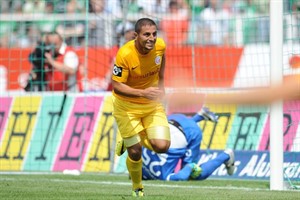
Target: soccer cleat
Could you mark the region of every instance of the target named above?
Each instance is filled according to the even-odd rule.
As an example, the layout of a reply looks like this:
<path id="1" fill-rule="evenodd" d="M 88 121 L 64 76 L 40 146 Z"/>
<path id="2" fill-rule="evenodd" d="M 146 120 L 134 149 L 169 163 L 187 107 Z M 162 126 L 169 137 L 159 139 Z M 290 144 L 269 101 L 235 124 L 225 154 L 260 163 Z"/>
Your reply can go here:
<path id="1" fill-rule="evenodd" d="M 229 159 L 229 160 L 224 163 L 227 171 L 228 176 L 229 175 L 233 175 L 234 172 L 236 167 L 234 163 L 235 161 L 234 154 L 233 150 L 229 149 L 227 149 L 223 152 L 227 154 L 228 154 L 230 158 Z"/>
<path id="2" fill-rule="evenodd" d="M 124 145 L 124 140 L 120 140 L 122 141 L 118 141 L 116 145 L 115 151 L 116 155 L 121 156 L 126 150 L 125 143 Z"/>
<path id="3" fill-rule="evenodd" d="M 144 195 L 144 189 L 143 188 L 139 188 L 137 189 L 132 191 L 132 196 L 135 197 L 143 197 Z"/>
<path id="4" fill-rule="evenodd" d="M 209 110 L 210 109 L 206 107 L 202 107 L 202 109 L 197 113 L 202 116 L 203 116 L 205 120 L 208 120 L 216 123 L 217 121 L 218 123 L 218 116 L 214 113 Z"/>
<path id="5" fill-rule="evenodd" d="M 192 179 L 196 179 L 201 173 L 202 171 L 201 167 L 194 163 L 191 163 L 189 164 L 192 169 L 192 174 L 191 172 L 190 176 Z"/>

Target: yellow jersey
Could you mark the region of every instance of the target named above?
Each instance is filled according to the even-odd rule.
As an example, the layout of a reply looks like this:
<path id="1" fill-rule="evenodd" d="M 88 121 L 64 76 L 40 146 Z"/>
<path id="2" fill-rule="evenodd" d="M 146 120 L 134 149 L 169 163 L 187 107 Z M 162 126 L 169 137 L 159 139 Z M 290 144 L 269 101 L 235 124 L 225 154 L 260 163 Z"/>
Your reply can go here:
<path id="1" fill-rule="evenodd" d="M 144 55 L 140 54 L 136 48 L 134 40 L 128 42 L 123 46 L 119 50 L 117 54 L 113 70 L 112 80 L 123 83 L 133 88 L 138 89 L 145 89 L 149 87 L 158 87 L 159 81 L 159 73 L 161 68 L 162 60 L 166 47 L 164 40 L 161 38 L 157 38 L 156 43 L 154 47 L 148 54 Z M 149 103 L 154 101 L 143 97 L 130 97 L 118 94 L 113 91 L 114 96 L 123 100 L 132 102 L 137 103 Z"/>

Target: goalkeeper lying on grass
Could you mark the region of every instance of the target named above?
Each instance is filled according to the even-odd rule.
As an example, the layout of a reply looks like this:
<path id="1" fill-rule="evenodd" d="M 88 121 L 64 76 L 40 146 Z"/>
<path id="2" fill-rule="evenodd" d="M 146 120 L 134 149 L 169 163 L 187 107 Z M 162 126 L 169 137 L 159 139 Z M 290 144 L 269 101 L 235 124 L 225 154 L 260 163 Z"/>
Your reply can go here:
<path id="1" fill-rule="evenodd" d="M 192 117 L 189 117 L 182 114 L 173 114 L 168 116 L 171 136 L 171 145 L 167 153 L 157 154 L 150 150 L 143 148 L 142 156 L 143 158 L 143 179 L 146 180 L 155 179 L 173 181 L 181 181 L 193 179 L 198 180 L 203 180 L 209 177 L 217 168 L 223 164 L 225 165 L 228 175 L 232 175 L 235 169 L 234 162 L 234 154 L 232 150 L 228 149 L 221 153 L 215 158 L 204 163 L 199 166 L 197 164 L 200 158 L 200 145 L 202 138 L 202 129 L 196 124 L 202 120 L 209 120 L 213 122 L 217 122 L 217 116 L 206 108 L 201 108 L 203 109 Z M 184 167 L 175 173 L 175 169 L 179 160 L 182 160 L 182 165 Z"/>
<path id="2" fill-rule="evenodd" d="M 198 113 L 191 117 L 181 114 L 173 114 L 168 116 L 171 136 L 171 145 L 169 149 L 166 153 L 158 154 L 144 147 L 142 153 L 143 164 L 142 171 L 142 178 L 145 180 L 151 180 L 155 179 L 173 181 L 181 181 L 193 179 L 196 180 L 203 180 L 207 178 L 219 167 L 224 164 L 226 168 L 228 175 L 232 175 L 235 169 L 234 162 L 234 154 L 232 150 L 228 149 L 221 153 L 215 158 L 200 165 L 197 164 L 200 158 L 200 146 L 202 138 L 202 131 L 197 123 L 203 120 L 208 120 L 213 122 L 217 122 L 218 118 L 216 115 L 204 107 Z M 175 171 L 177 164 L 181 159 L 183 168 L 176 172 Z M 120 155 L 125 151 L 125 147 L 122 152 L 116 152 Z"/>

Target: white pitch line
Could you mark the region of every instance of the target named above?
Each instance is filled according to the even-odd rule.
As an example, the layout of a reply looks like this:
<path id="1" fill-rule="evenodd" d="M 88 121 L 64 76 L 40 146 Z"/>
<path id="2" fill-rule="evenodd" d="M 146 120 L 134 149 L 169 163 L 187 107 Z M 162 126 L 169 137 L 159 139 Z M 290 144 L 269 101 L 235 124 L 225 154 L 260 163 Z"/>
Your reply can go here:
<path id="1" fill-rule="evenodd" d="M 193 186 L 179 185 L 159 184 L 145 183 L 145 180 L 143 184 L 144 185 L 150 187 L 157 187 L 162 188 L 160 187 L 169 188 L 173 188 L 192 189 L 214 189 L 233 190 L 253 191 L 269 191 L 269 189 L 255 188 L 238 187 L 228 186 Z M 39 179 L 39 180 L 51 182 L 58 182 L 77 183 L 93 184 L 106 185 L 111 185 L 122 186 L 126 185 L 131 186 L 131 182 L 107 181 L 99 181 L 79 180 L 74 180 L 54 179 Z M 3 181 L 7 180 L 8 181 L 12 181 L 29 180 L 36 181 L 36 179 L 26 178 L 14 178 L 10 177 L 8 178 L 0 177 L 0 180 Z"/>

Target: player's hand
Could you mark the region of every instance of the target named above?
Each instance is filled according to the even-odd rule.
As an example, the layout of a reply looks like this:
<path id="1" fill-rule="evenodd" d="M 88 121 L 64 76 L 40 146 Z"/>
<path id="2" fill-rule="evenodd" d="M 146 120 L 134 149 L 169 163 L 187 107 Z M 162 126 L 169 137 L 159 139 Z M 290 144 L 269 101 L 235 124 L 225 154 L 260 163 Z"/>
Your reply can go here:
<path id="1" fill-rule="evenodd" d="M 145 98 L 151 99 L 152 100 L 156 100 L 162 98 L 163 94 L 164 96 L 164 91 L 156 87 L 150 87 L 148 88 L 147 88 L 144 90 L 145 94 Z"/>

